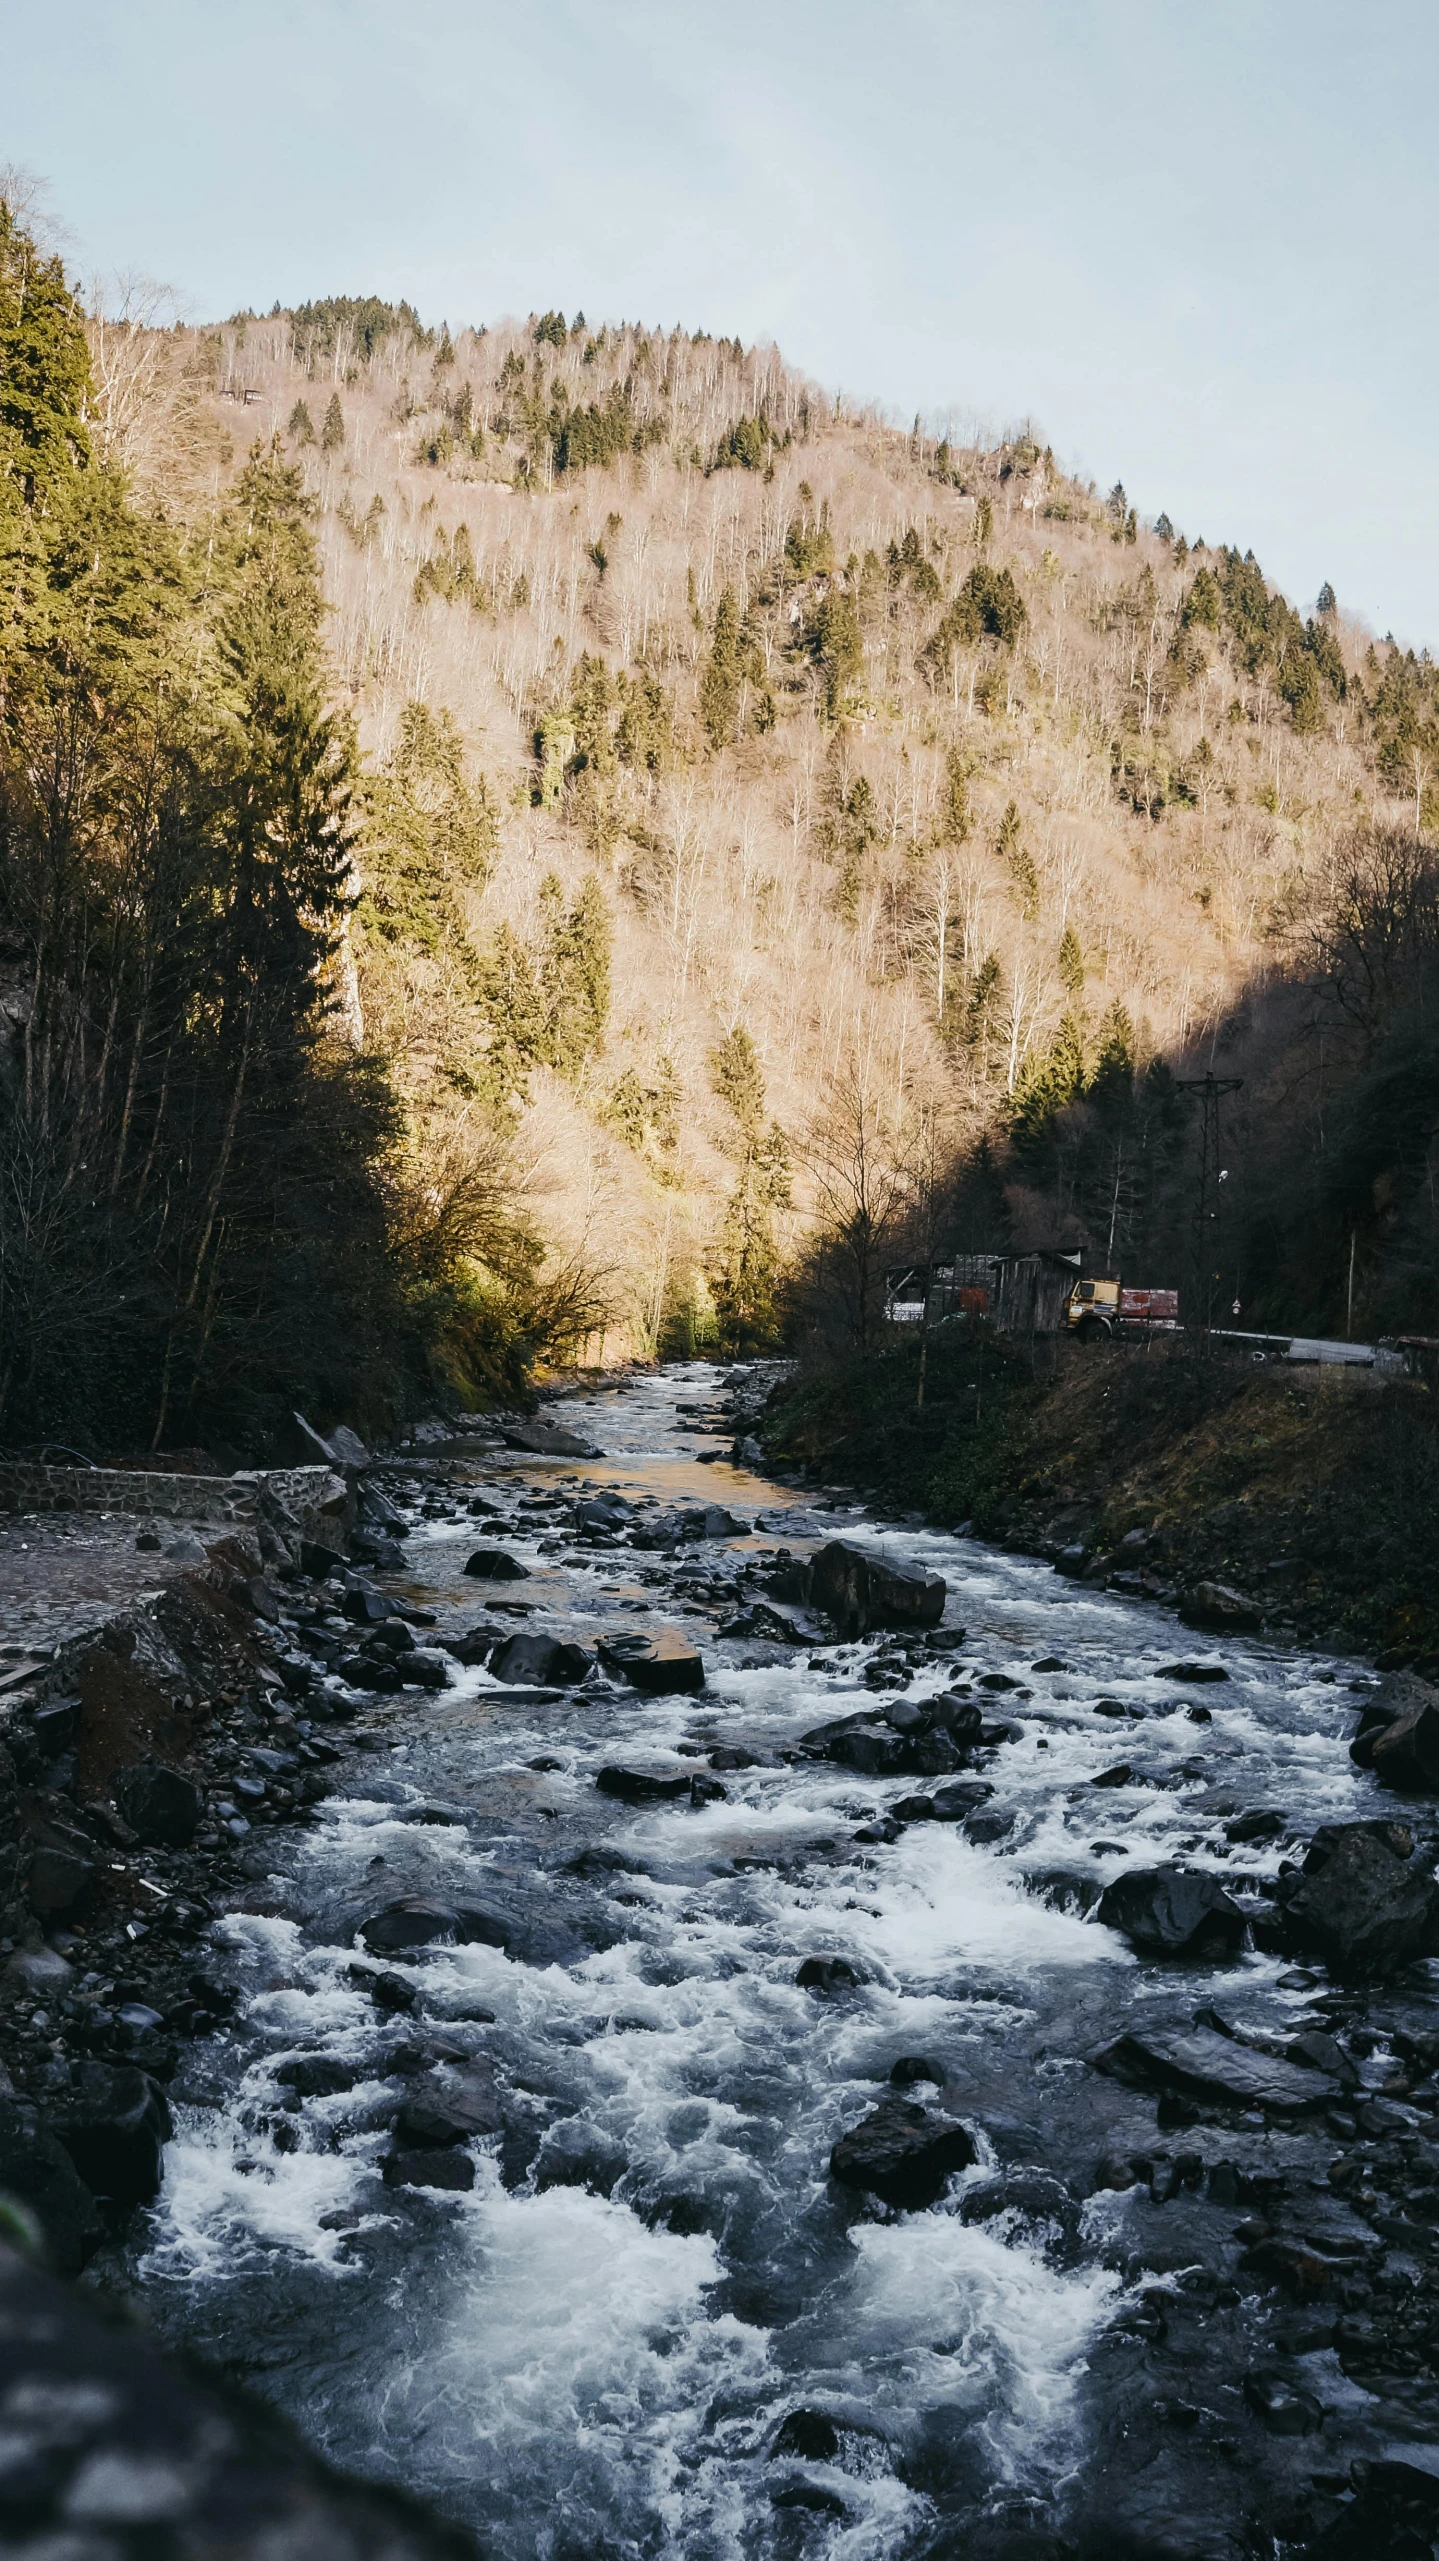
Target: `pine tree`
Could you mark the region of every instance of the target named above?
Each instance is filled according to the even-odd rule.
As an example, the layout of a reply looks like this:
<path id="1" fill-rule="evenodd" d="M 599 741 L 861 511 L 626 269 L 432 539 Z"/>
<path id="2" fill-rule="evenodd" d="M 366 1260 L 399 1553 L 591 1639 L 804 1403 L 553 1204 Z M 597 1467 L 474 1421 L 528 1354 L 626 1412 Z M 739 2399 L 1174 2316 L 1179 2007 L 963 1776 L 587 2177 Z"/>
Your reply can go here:
<path id="1" fill-rule="evenodd" d="M 728 1107 L 735 1125 L 730 1150 L 737 1162 L 737 1178 L 726 1209 L 713 1272 L 714 1295 L 724 1341 L 731 1348 L 749 1348 L 773 1338 L 776 1318 L 775 1296 L 778 1272 L 772 1214 L 791 1202 L 789 1148 L 777 1123 L 766 1123 L 765 1079 L 751 1036 L 738 1025 L 710 1055 L 711 1088 Z"/>
<path id="2" fill-rule="evenodd" d="M 1017 805 L 1012 799 L 1006 806 L 995 841 L 995 852 L 1008 870 L 1013 892 L 1020 914 L 1029 922 L 1037 922 L 1040 905 L 1040 882 L 1032 854 L 1024 844 Z"/>
<path id="3" fill-rule="evenodd" d="M 1073 925 L 1066 924 L 1059 948 L 1058 963 L 1060 979 L 1074 1005 L 1078 1006 L 1082 997 L 1085 981 L 1085 968 L 1082 947 Z"/>
<path id="4" fill-rule="evenodd" d="M 1322 617 L 1334 615 L 1337 609 L 1337 602 L 1334 587 L 1326 580 L 1321 587 L 1316 604 L 1316 613 Z"/>
<path id="5" fill-rule="evenodd" d="M 341 403 L 337 392 L 332 392 L 323 423 L 320 441 L 322 451 L 327 453 L 339 450 L 344 446 L 346 431 Z"/>
<path id="6" fill-rule="evenodd" d="M 967 842 L 973 828 L 968 786 L 970 769 L 969 761 L 959 749 L 953 747 L 947 752 L 945 786 L 941 809 L 940 832 L 942 843 L 959 847 Z"/>
<path id="7" fill-rule="evenodd" d="M 287 434 L 290 440 L 303 447 L 315 444 L 315 432 L 307 403 L 301 398 L 296 400 L 287 424 Z"/>
<path id="8" fill-rule="evenodd" d="M 711 746 L 716 752 L 734 742 L 743 680 L 740 644 L 740 619 L 734 588 L 726 584 L 716 608 L 710 650 L 700 677 L 699 710 Z"/>

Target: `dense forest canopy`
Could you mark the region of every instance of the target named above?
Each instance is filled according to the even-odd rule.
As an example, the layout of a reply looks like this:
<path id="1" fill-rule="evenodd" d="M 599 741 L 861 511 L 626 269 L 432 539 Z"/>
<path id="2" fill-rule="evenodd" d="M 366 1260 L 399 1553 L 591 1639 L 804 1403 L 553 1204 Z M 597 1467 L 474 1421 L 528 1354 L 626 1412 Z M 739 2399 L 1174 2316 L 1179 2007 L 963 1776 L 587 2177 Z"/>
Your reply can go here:
<path id="1" fill-rule="evenodd" d="M 259 1450 L 293 1404 L 386 1414 L 442 1384 L 465 1400 L 515 1393 L 533 1359 L 771 1340 L 806 1299 L 795 1272 L 836 1273 L 850 1331 L 870 1329 L 885 1258 L 929 1244 L 1059 1243 L 1154 1283 L 1195 1280 L 1196 1075 L 1225 1076 L 1224 1181 L 1199 1260 L 1256 1322 L 1425 1328 L 1435 1326 L 1433 993 L 1439 681 L 1427 657 L 1370 639 L 1327 589 L 1301 613 L 1241 550 L 1210 545 L 1066 475 L 1038 433 L 900 432 L 736 341 L 545 314 L 450 332 L 405 304 L 342 295 L 198 329 L 86 315 L 62 270 L 0 212 L 0 1010 L 0 1430 L 139 1445 L 196 1434 Z"/>

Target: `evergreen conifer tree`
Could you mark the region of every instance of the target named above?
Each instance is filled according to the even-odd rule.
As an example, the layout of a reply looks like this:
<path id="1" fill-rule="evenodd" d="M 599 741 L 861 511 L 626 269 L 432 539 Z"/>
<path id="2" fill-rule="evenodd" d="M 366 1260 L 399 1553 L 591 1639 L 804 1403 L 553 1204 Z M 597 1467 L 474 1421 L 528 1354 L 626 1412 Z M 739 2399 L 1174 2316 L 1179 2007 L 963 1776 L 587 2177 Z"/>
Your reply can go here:
<path id="1" fill-rule="evenodd" d="M 1073 926 L 1067 923 L 1059 946 L 1058 965 L 1061 982 L 1074 1005 L 1078 1005 L 1082 997 L 1085 981 L 1085 968 L 1082 947 Z"/>
<path id="2" fill-rule="evenodd" d="M 298 398 L 293 406 L 287 425 L 287 433 L 290 440 L 303 447 L 313 445 L 316 440 L 313 424 L 307 404 L 303 398 Z"/>
<path id="3" fill-rule="evenodd" d="M 323 423 L 320 441 L 322 451 L 327 453 L 339 450 L 344 446 L 346 433 L 343 413 L 338 391 L 334 391 L 331 396 Z"/>
<path id="4" fill-rule="evenodd" d="M 701 674 L 699 694 L 700 713 L 711 747 L 717 751 L 733 742 L 738 718 L 742 683 L 739 610 L 734 590 L 727 584 L 719 599 L 714 620 L 710 651 Z"/>

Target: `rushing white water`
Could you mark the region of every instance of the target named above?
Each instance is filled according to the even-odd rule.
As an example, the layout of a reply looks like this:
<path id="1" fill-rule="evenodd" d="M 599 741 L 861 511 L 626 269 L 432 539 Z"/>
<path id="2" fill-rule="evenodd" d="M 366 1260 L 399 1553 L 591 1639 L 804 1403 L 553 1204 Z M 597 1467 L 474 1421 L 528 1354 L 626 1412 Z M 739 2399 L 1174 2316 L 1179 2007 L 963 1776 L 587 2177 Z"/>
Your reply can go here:
<path id="1" fill-rule="evenodd" d="M 1161 1668 L 1196 1648 L 1163 1610 L 1064 1581 L 1034 1562 L 917 1529 L 885 1540 L 946 1574 L 961 1653 L 918 1670 L 910 1695 L 944 1686 L 956 1659 L 1017 1684 L 992 1703 L 1019 1731 L 986 1771 L 1014 1830 L 987 1847 L 931 1822 L 856 1854 L 851 1832 L 915 1786 L 779 1756 L 811 1725 L 864 1704 L 859 1671 L 878 1646 L 803 1646 L 786 1658 L 698 1627 L 710 1677 L 697 1698 L 585 1690 L 551 1703 L 496 1703 L 487 1673 L 459 1670 L 443 1695 L 408 1699 L 403 1736 L 275 1860 L 280 1883 L 224 1925 L 244 2011 L 176 2089 L 178 2128 L 138 2272 L 167 2325 L 247 2371 L 342 2461 L 435 2497 L 506 2561 L 808 2553 L 869 2561 L 953 2548 L 934 2538 L 996 2500 L 1047 2496 L 1081 2461 L 1086 2361 L 1124 2286 L 1099 2249 L 1058 2253 L 1015 2217 L 965 2224 L 963 2193 L 1005 2161 L 1090 2167 L 1091 2052 L 1144 1994 L 1145 1973 L 1116 1935 L 1045 1901 L 1025 1881 L 1054 1867 L 1101 1881 L 1160 1856 L 1221 1857 L 1203 1799 L 1228 1786 L 1309 1823 L 1354 1811 L 1363 1786 L 1342 1749 L 1347 1701 L 1329 1662 L 1227 1640 L 1225 1684 L 1185 1690 Z M 500 1892 L 536 1922 L 604 1923 L 544 1963 L 482 1945 L 437 1946 L 393 1967 L 416 1987 L 424 2019 L 496 2062 L 531 2130 L 525 2162 L 482 2143 L 470 2194 L 385 2189 L 377 2175 L 401 2085 L 387 2064 L 411 2022 L 377 2020 L 346 1943 L 368 1887 L 376 1905 L 403 1891 Z M 828 2183 L 830 2146 L 881 2099 L 897 2056 L 934 2056 L 979 2138 L 980 2163 L 924 2214 L 865 2213 Z M 724 1466 L 699 1467 L 675 1408 L 716 1383 L 698 1366 L 586 1404 L 576 1415 L 604 1462 L 510 1469 L 504 1500 L 561 1477 L 777 1514 L 795 1499 Z M 416 1526 L 405 1589 L 474 1610 L 460 1568 L 480 1526 L 536 1568 L 523 1596 L 558 1633 L 643 1623 L 659 1592 L 624 1552 L 562 1563 L 510 1522 L 432 1516 Z M 628 1809 L 596 1795 L 597 1769 L 638 1754 L 692 1770 L 707 1747 L 741 1739 L 761 1765 L 724 1774 L 725 1801 Z M 317 2050 L 355 2068 L 353 2087 L 286 2109 L 275 2067 Z M 802 2407 L 834 2423 L 826 2452 L 773 2456 L 779 2422 Z M 806 1956 L 846 1956 L 863 1988 L 819 1999 L 794 1981 Z M 1252 1956 L 1223 1979 L 1282 2004 L 1277 1961 Z M 543 2183 L 557 2147 L 609 2167 L 587 2185 Z M 1223 1857 L 1230 1880 L 1273 1867 L 1262 1845 Z M 1087 1782 L 1123 1756 L 1134 1778 L 1096 1798 Z M 440 1800 L 451 1820 L 404 1821 L 407 1804 Z M 1142 1722 L 1095 1714 L 1097 1695 L 1144 1711 Z M 845 1535 L 880 1536 L 856 1513 Z"/>

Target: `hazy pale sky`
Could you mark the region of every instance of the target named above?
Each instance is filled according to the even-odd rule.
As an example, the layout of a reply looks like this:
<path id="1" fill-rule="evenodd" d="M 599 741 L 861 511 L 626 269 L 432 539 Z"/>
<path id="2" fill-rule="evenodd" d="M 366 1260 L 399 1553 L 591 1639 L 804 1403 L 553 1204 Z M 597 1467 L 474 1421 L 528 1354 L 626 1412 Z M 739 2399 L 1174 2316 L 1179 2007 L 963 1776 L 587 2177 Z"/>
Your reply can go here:
<path id="1" fill-rule="evenodd" d="M 404 296 L 452 325 L 547 307 L 767 338 L 824 383 L 908 416 L 946 410 L 1039 421 L 1061 460 L 1209 540 L 1240 543 L 1305 606 L 1328 577 L 1344 606 L 1417 646 L 1438 638 L 1439 351 L 1433 309 L 1439 168 L 1433 125 L 1439 12 L 1422 0 L 842 0 L 530 0 L 527 7 L 458 0 L 72 0 L 62 12 L 0 0 L 0 155 L 47 177 L 82 274 L 139 269 L 174 285 L 195 318 L 344 292 Z"/>

